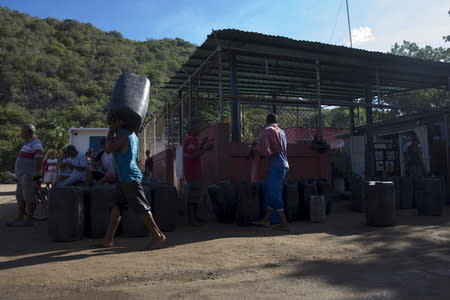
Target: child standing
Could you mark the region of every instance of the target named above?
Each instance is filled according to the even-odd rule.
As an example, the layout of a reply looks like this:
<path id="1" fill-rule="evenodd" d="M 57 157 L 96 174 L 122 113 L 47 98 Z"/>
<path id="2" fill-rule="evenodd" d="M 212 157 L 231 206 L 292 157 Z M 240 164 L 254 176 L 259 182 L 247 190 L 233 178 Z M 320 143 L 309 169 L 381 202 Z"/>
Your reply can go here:
<path id="1" fill-rule="evenodd" d="M 57 175 L 58 167 L 57 168 L 58 160 L 56 157 L 56 154 L 54 150 L 49 150 L 47 154 L 47 158 L 44 161 L 44 184 L 45 182 L 47 188 L 51 188 L 55 183 Z"/>

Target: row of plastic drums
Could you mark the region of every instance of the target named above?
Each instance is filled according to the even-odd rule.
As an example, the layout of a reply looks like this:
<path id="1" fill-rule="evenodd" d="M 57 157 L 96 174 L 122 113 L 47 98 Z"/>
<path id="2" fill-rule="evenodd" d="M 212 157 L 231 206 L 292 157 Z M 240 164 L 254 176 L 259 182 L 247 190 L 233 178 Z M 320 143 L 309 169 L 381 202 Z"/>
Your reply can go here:
<path id="1" fill-rule="evenodd" d="M 368 225 L 381 226 L 387 226 L 394 225 L 396 212 L 396 209 L 408 209 L 417 208 L 417 215 L 428 216 L 437 216 L 442 215 L 446 197 L 445 180 L 441 177 L 421 177 L 423 178 L 407 177 L 373 178 L 372 180 L 357 176 L 353 176 L 351 183 L 351 190 L 352 194 L 351 201 L 351 208 L 355 211 L 366 212 L 367 220 Z"/>

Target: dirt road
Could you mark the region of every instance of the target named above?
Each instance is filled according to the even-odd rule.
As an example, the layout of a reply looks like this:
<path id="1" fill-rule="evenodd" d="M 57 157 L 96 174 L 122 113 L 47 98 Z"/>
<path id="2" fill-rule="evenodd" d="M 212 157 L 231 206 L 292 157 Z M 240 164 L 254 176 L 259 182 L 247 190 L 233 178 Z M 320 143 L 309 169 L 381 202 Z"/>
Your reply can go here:
<path id="1" fill-rule="evenodd" d="M 418 217 L 413 210 L 403 210 L 398 213 L 396 226 L 383 228 L 366 226 L 364 214 L 350 211 L 346 201 L 337 201 L 333 212 L 325 223 L 315 224 L 303 221 L 292 223 L 292 231 L 289 235 L 268 229 L 211 223 L 202 227 L 194 228 L 181 224 L 175 233 L 167 233 L 168 241 L 166 248 L 149 252 L 140 250 L 148 243 L 145 238 L 117 238 L 116 247 L 109 249 L 90 249 L 93 240 L 88 239 L 67 243 L 55 243 L 48 239 L 46 222 L 36 222 L 32 228 L 8 228 L 0 225 L 0 299 L 208 299 L 449 299 L 450 289 L 450 207 L 446 205 L 444 217 Z M 0 223 L 6 222 L 15 213 L 14 185 L 0 185 Z"/>

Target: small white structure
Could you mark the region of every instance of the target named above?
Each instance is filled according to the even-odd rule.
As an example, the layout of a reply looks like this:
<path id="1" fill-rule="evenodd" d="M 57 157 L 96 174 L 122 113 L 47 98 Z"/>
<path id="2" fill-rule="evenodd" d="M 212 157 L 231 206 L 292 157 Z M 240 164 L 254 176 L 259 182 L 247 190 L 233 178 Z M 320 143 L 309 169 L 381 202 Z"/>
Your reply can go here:
<path id="1" fill-rule="evenodd" d="M 108 132 L 108 128 L 69 128 L 69 144 L 74 145 L 79 152 L 83 153 L 87 152 L 89 148 L 93 148 L 95 153 L 99 151 L 100 147 L 100 142 L 102 138 L 105 138 Z"/>

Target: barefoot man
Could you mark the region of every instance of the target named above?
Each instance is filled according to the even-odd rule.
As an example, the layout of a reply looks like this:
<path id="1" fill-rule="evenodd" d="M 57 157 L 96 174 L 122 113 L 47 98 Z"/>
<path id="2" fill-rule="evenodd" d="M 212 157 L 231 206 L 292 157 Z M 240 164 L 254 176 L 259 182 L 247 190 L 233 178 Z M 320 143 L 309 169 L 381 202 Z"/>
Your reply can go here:
<path id="1" fill-rule="evenodd" d="M 270 225 L 270 219 L 273 209 L 277 211 L 280 217 L 281 223 L 279 226 L 274 226 L 275 229 L 279 229 L 285 231 L 289 231 L 289 226 L 284 211 L 282 196 L 283 187 L 287 178 L 289 168 L 289 164 L 287 158 L 287 139 L 283 130 L 279 127 L 276 114 L 271 113 L 266 116 L 266 126 L 260 133 L 256 146 L 256 156 L 254 160 L 256 163 L 262 157 L 268 157 L 269 168 L 267 184 L 267 193 L 268 205 L 266 208 L 266 213 L 262 219 L 254 223 L 255 225 L 269 227 Z"/>
<path id="2" fill-rule="evenodd" d="M 151 235 L 151 240 L 148 249 L 151 250 L 158 248 L 167 239 L 158 227 L 153 217 L 141 183 L 142 178 L 142 174 L 137 164 L 138 143 L 138 139 L 135 133 L 125 128 L 123 121 L 116 118 L 112 118 L 109 125 L 109 131 L 106 139 L 104 151 L 108 153 L 113 152 L 113 162 L 115 167 L 117 183 L 118 188 L 122 195 L 121 200 L 113 206 L 110 217 L 110 220 L 107 232 L 103 240 L 96 246 L 103 247 L 112 247 L 114 236 L 121 219 L 121 211 L 129 207 L 134 210 L 148 229 Z"/>

